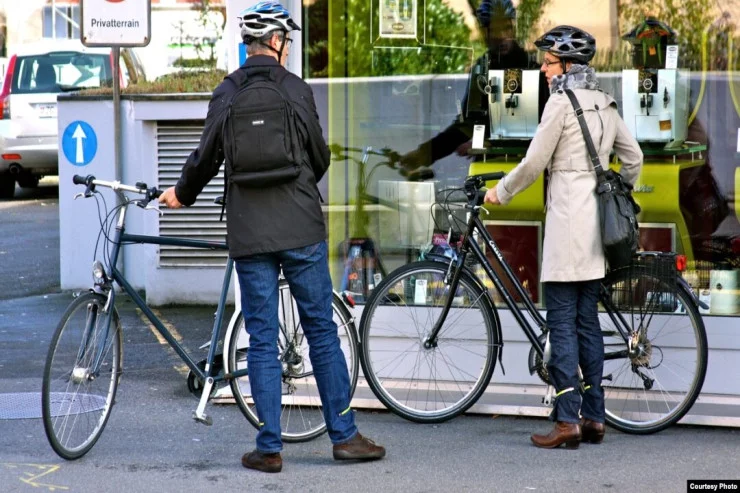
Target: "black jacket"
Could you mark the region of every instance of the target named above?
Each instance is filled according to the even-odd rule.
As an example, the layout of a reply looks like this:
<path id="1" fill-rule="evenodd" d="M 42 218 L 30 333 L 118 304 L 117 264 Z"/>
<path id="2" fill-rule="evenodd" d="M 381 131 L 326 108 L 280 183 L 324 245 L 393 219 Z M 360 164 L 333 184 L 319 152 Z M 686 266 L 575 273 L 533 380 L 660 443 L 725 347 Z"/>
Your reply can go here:
<path id="1" fill-rule="evenodd" d="M 227 202 L 227 240 L 231 257 L 235 258 L 302 247 L 325 240 L 326 232 L 317 184 L 329 166 L 330 154 L 322 133 L 311 88 L 299 77 L 286 71 L 273 57 L 256 55 L 248 58 L 244 65 L 227 76 L 214 91 L 210 102 L 203 132 L 198 148 L 188 157 L 175 191 L 179 201 L 185 205 L 192 205 L 205 186 L 217 173 L 224 159 L 222 144 L 222 127 L 232 95 L 246 82 L 248 68 L 259 66 L 274 66 L 276 77 L 289 95 L 303 125 L 299 129 L 303 150 L 303 167 L 297 179 L 287 184 L 261 189 L 246 189 L 233 184 L 228 187 Z"/>

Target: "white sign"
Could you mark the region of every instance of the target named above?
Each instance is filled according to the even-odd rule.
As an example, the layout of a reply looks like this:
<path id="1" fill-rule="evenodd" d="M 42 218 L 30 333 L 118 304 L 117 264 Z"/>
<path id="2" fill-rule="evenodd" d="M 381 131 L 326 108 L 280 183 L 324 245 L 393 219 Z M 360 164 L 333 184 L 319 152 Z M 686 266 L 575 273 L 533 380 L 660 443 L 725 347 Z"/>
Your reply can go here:
<path id="1" fill-rule="evenodd" d="M 417 35 L 417 0 L 380 0 L 379 18 L 380 28 L 380 37 L 387 38 L 415 38 Z"/>
<path id="2" fill-rule="evenodd" d="M 81 0 L 81 41 L 86 46 L 147 46 L 151 38 L 151 0 Z"/>
<path id="3" fill-rule="evenodd" d="M 474 125 L 474 130 L 472 142 L 472 148 L 477 149 L 484 149 L 484 143 L 485 125 Z"/>
<path id="4" fill-rule="evenodd" d="M 678 69 L 678 61 L 679 49 L 678 45 L 668 45 L 666 48 L 666 62 L 665 69 Z"/>

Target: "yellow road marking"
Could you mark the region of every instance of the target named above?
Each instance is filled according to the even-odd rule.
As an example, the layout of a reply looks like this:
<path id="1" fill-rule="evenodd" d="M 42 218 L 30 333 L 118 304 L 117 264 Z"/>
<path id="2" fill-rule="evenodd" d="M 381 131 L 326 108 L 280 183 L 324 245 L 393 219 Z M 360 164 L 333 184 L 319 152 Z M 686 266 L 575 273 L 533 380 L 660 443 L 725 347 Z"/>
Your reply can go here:
<path id="1" fill-rule="evenodd" d="M 139 317 L 149 328 L 161 345 L 166 346 L 171 353 L 176 355 L 179 361 L 179 357 L 169 345 L 165 338 L 161 335 L 157 329 L 140 309 L 136 307 L 136 311 Z M 152 309 L 152 311 L 157 317 L 165 328 L 172 334 L 176 341 L 181 342 L 182 338 L 181 334 L 176 330 L 175 326 L 162 317 L 161 313 L 157 310 Z M 173 367 L 177 372 L 184 376 L 188 376 L 189 368 L 184 363 L 175 365 Z"/>
<path id="2" fill-rule="evenodd" d="M 63 490 L 68 490 L 70 487 L 38 482 L 39 478 L 46 476 L 59 470 L 61 466 L 57 465 L 36 464 L 22 463 L 2 463 L 3 466 L 9 469 L 30 469 L 33 471 L 25 471 L 19 478 L 19 480 L 31 486 L 45 488 L 50 491 Z"/>

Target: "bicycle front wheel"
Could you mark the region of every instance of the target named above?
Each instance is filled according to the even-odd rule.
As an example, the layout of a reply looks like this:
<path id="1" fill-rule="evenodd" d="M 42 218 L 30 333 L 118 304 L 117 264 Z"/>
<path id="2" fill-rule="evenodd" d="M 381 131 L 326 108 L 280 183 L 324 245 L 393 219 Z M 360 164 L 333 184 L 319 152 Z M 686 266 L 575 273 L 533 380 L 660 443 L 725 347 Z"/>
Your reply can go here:
<path id="1" fill-rule="evenodd" d="M 282 373 L 281 384 L 282 392 L 281 435 L 284 442 L 301 442 L 310 440 L 321 435 L 326 431 L 321 402 L 309 355 L 309 347 L 300 322 L 296 303 L 291 295 L 287 281 L 281 280 L 279 288 L 279 319 L 280 323 L 278 343 L 279 359 L 282 363 Z M 354 321 L 343 302 L 335 293 L 333 297 L 333 319 L 337 326 L 341 348 L 346 359 L 351 385 L 351 396 L 354 392 L 359 371 L 359 363 L 357 355 L 357 339 Z M 228 353 L 228 367 L 230 372 L 247 369 L 248 338 L 242 314 L 240 312 L 231 335 Z M 230 383 L 235 400 L 244 415 L 255 428 L 259 428 L 259 420 L 251 393 L 249 375 L 233 379 Z"/>
<path id="2" fill-rule="evenodd" d="M 706 374 L 707 358 L 707 339 L 703 322 L 690 294 L 682 285 L 668 286 L 666 281 L 646 272 L 625 270 L 611 272 L 603 284 L 600 318 L 605 347 L 604 379 L 602 385 L 604 390 L 607 423 L 621 431 L 636 434 L 649 434 L 665 429 L 680 420 L 689 410 L 699 395 Z"/>
<path id="3" fill-rule="evenodd" d="M 403 266 L 390 274 L 374 289 L 364 309 L 360 325 L 361 361 L 365 378 L 376 396 L 387 408 L 402 417 L 415 422 L 430 423 L 442 422 L 461 414 L 473 405 L 484 392 L 490 381 L 500 349 L 500 331 L 499 322 L 490 298 L 469 272 L 463 270 L 456 293 L 451 293 L 449 285 L 445 283 L 449 266 L 436 262 L 417 262 Z M 425 344 L 449 296 L 455 296 L 435 344 Z"/>
<path id="4" fill-rule="evenodd" d="M 42 392 L 42 414 L 45 431 L 51 446 L 58 455 L 71 461 L 86 454 L 97 441 L 107 423 L 114 400 L 121 372 L 122 356 L 122 332 L 117 312 L 111 307 L 108 312 L 103 312 L 107 299 L 99 294 L 87 293 L 74 300 L 64 314 L 53 336 L 46 361 L 43 377 Z"/>

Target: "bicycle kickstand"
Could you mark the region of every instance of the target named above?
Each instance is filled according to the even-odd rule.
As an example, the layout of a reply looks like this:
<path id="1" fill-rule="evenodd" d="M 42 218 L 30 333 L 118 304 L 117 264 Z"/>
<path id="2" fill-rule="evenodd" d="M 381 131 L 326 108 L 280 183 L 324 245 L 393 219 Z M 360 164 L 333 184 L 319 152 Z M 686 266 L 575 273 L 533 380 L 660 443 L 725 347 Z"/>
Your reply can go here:
<path id="1" fill-rule="evenodd" d="M 213 424 L 213 420 L 209 415 L 205 414 L 205 408 L 210 396 L 214 381 L 212 377 L 206 378 L 197 409 L 193 413 L 193 419 L 205 425 L 210 426 Z"/>

